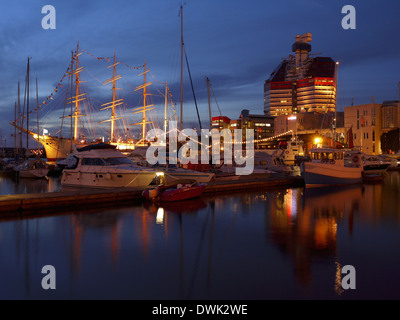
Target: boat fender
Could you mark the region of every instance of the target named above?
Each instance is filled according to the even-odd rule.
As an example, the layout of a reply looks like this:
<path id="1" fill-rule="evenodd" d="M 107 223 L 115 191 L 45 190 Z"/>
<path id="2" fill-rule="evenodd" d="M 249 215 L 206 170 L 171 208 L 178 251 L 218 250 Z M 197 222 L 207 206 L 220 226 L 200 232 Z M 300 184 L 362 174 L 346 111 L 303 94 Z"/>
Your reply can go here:
<path id="1" fill-rule="evenodd" d="M 352 160 L 354 164 L 358 164 L 359 163 L 359 159 L 358 155 L 353 155 L 352 158 Z"/>

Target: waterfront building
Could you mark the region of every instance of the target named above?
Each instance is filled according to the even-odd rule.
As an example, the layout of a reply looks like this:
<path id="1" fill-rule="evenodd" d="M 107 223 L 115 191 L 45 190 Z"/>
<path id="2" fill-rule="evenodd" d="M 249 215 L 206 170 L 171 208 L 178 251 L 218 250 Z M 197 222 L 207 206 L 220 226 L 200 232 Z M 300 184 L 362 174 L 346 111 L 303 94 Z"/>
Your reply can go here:
<path id="1" fill-rule="evenodd" d="M 383 104 L 378 103 L 374 103 L 350 106 L 345 107 L 344 110 L 345 127 L 352 130 L 354 147 L 358 148 L 363 152 L 370 154 L 381 154 L 382 152 L 381 144 L 382 124 L 382 110 Z"/>
<path id="2" fill-rule="evenodd" d="M 290 115 L 298 113 L 313 112 L 323 113 L 336 111 L 336 69 L 337 64 L 329 57 L 310 57 L 311 46 L 309 43 L 312 39 L 311 33 L 306 33 L 301 36 L 297 35 L 295 43 L 292 46 L 292 50 L 296 55 L 290 55 L 282 61 L 265 82 L 264 87 L 264 114 L 268 116 Z"/>
<path id="3" fill-rule="evenodd" d="M 250 129 L 254 130 L 254 139 L 262 139 L 274 136 L 274 118 L 269 116 L 263 115 L 251 114 L 249 110 L 245 109 L 241 111 L 239 119 L 233 120 L 225 116 L 218 116 L 212 118 L 212 129 L 217 129 L 220 131 L 224 129 L 230 129 L 232 132 L 236 129 L 242 129 L 242 133 L 244 138 L 246 137 L 246 129 Z"/>
<path id="4" fill-rule="evenodd" d="M 230 118 L 229 118 L 225 116 L 219 116 L 215 117 L 212 117 L 212 128 L 210 129 L 217 129 L 220 131 L 224 129 L 229 129 L 230 127 L 230 122 L 231 122 Z"/>
<path id="5" fill-rule="evenodd" d="M 312 145 L 315 138 L 321 138 L 324 145 L 334 146 L 335 143 L 338 147 L 347 143 L 347 131 L 349 130 L 344 127 L 344 112 L 329 112 L 324 114 L 316 113 L 300 113 L 293 115 L 283 115 L 275 117 L 275 122 L 274 127 L 275 131 L 274 135 L 278 135 L 290 131 L 301 138 L 306 144 L 305 148 L 308 150 L 308 144 Z"/>
<path id="6" fill-rule="evenodd" d="M 274 118 L 270 116 L 263 115 L 251 114 L 248 109 L 244 109 L 241 113 L 239 118 L 240 122 L 240 127 L 245 138 L 246 129 L 250 129 L 254 130 L 254 136 L 255 140 L 260 140 L 274 136 Z M 235 129 L 231 123 L 231 129 Z"/>

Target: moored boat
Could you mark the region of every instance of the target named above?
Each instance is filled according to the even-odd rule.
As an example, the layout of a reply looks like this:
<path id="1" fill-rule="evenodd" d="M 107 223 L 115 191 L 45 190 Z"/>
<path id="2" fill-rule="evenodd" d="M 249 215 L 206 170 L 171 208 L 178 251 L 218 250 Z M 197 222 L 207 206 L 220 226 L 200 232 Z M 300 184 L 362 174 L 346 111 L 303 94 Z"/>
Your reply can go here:
<path id="1" fill-rule="evenodd" d="M 311 156 L 311 162 L 302 162 L 300 166 L 302 176 L 305 182 L 306 187 L 354 184 L 362 182 L 362 176 L 363 168 L 361 156 L 360 154 L 353 154 L 349 160 L 350 161 L 345 161 L 345 156 L 346 150 L 327 148 L 315 148 L 310 150 Z"/>
<path id="2" fill-rule="evenodd" d="M 383 181 L 386 175 L 388 169 L 391 163 L 385 162 L 382 160 L 377 156 L 370 155 L 364 154 L 363 157 L 363 180 L 366 182 L 372 182 Z"/>
<path id="3" fill-rule="evenodd" d="M 157 174 L 155 170 L 138 166 L 127 157 L 117 150 L 115 146 L 108 144 L 101 143 L 91 145 L 81 148 L 77 148 L 74 154 L 75 161 L 71 161 L 68 166 L 63 171 L 61 181 L 62 186 L 84 187 L 97 188 L 133 188 L 144 189 L 156 178 Z"/>
<path id="4" fill-rule="evenodd" d="M 170 202 L 191 199 L 199 197 L 203 194 L 206 184 L 200 184 L 195 180 L 181 180 L 171 185 L 160 185 L 153 188 L 149 188 L 143 191 L 143 195 L 146 200 L 156 200 Z"/>
<path id="5" fill-rule="evenodd" d="M 45 160 L 39 159 L 27 159 L 21 164 L 14 167 L 14 171 L 18 178 L 23 178 L 38 179 L 45 178 L 49 172 L 49 168 Z"/>

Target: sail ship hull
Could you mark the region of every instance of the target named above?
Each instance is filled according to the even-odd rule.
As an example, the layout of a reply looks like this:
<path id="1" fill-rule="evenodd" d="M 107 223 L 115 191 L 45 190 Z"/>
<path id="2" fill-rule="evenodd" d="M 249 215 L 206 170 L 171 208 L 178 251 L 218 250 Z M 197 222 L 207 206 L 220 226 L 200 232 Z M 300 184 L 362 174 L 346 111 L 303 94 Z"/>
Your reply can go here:
<path id="1" fill-rule="evenodd" d="M 52 162 L 59 160 L 66 159 L 71 152 L 73 146 L 77 145 L 77 141 L 73 140 L 69 138 L 56 137 L 44 135 L 39 135 L 31 131 L 21 127 L 17 125 L 14 122 L 10 124 L 14 126 L 19 130 L 21 130 L 27 133 L 35 140 L 42 144 L 43 148 L 45 149 L 47 161 Z"/>
<path id="2" fill-rule="evenodd" d="M 57 160 L 66 159 L 69 154 L 71 150 L 71 139 L 54 137 L 48 136 L 42 136 L 41 138 L 37 139 L 43 146 L 45 150 L 47 160 L 52 162 Z M 72 146 L 76 144 L 73 140 Z"/>

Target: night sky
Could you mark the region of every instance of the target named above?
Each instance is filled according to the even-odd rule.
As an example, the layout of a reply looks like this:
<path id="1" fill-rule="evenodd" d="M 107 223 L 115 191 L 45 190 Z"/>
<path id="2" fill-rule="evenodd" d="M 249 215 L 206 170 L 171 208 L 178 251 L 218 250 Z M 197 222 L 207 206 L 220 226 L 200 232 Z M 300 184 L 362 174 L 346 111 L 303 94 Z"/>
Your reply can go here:
<path id="1" fill-rule="evenodd" d="M 65 73 L 78 41 L 84 51 L 80 58 L 85 70 L 81 73 L 93 110 L 98 110 L 101 104 L 111 100 L 111 86 L 100 84 L 111 77 L 108 61 L 94 57 L 112 57 L 115 51 L 120 63 L 116 72 L 124 77 L 118 83 L 118 95 L 125 98 L 125 110 L 131 111 L 140 104 L 141 95 L 133 90 L 144 80 L 137 75 L 144 69 L 133 69 L 146 63 L 151 70 L 155 108 L 163 114 L 164 102 L 162 97 L 164 82 L 168 83 L 179 116 L 180 110 L 180 26 L 179 7 L 183 4 L 184 40 L 198 107 L 203 127 L 207 127 L 209 117 L 206 78 L 210 79 L 215 96 L 211 96 L 213 116 L 219 115 L 217 103 L 223 115 L 237 120 L 242 109 L 248 109 L 255 114 L 263 114 L 263 83 L 283 59 L 289 55 L 296 36 L 309 32 L 312 34 L 312 54 L 331 57 L 339 63 L 338 109 L 343 110 L 344 106 L 372 102 L 372 96 L 378 102 L 399 99 L 400 64 L 400 42 L 398 36 L 400 29 L 400 0 L 331 1 L 321 0 L 284 0 L 280 1 L 258 0 L 188 0 L 184 1 L 168 0 L 61 1 L 57 0 L 1 0 L 0 23 L 0 93 L 0 120 L 2 140 L 7 140 L 7 145 L 13 145 L 13 127 L 9 124 L 14 118 L 14 108 L 17 97 L 17 84 L 21 83 L 21 103 L 23 103 L 27 58 L 31 56 L 31 110 L 37 106 L 35 82 L 38 78 L 39 105 L 54 91 Z M 40 107 L 40 126 L 56 134 L 64 107 L 62 93 L 69 79 L 64 79 L 62 88 L 55 92 L 51 103 Z M 185 61 L 184 78 L 184 127 L 196 126 L 197 115 Z M 344 30 L 341 23 L 344 16 L 341 12 L 344 5 L 353 5 L 356 10 L 356 30 Z M 56 10 L 56 30 L 42 29 L 43 5 L 53 5 Z M 31 125 L 36 127 L 36 114 L 31 114 Z M 107 116 L 105 110 L 99 117 Z"/>

